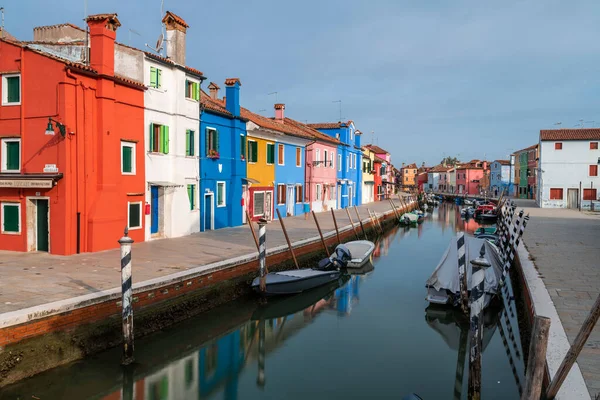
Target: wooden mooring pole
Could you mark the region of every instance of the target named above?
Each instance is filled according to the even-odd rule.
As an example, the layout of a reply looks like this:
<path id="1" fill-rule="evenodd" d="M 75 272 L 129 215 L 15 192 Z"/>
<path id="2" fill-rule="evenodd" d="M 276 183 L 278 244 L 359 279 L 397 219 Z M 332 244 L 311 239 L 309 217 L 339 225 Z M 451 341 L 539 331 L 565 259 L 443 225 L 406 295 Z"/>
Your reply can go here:
<path id="1" fill-rule="evenodd" d="M 551 322 L 550 318 L 539 316 L 535 316 L 530 343 L 528 359 L 526 367 L 525 387 L 520 400 L 539 400 L 541 395 L 545 368 L 547 347 L 549 330 Z"/>
<path id="2" fill-rule="evenodd" d="M 258 252 L 260 252 L 259 244 L 254 228 L 248 212 L 246 209 L 246 219 L 250 228 L 253 238 L 255 242 L 256 247 Z"/>
<path id="3" fill-rule="evenodd" d="M 283 232 L 291 254 L 295 265 L 298 270 L 300 268 L 299 267 L 294 251 L 293 247 L 291 243 L 284 224 L 283 219 L 281 216 L 279 209 L 276 209 L 277 215 Z"/>
<path id="4" fill-rule="evenodd" d="M 346 208 L 347 215 L 348 217 L 354 232 L 357 240 L 359 240 L 359 236 L 354 224 L 350 213 L 348 208 Z"/>
<path id="5" fill-rule="evenodd" d="M 312 214 L 317 227 L 320 237 L 322 245 L 327 256 L 328 258 L 330 255 L 327 247 L 319 224 L 315 213 L 313 209 Z"/>
<path id="6" fill-rule="evenodd" d="M 340 243 L 341 245 L 341 240 L 338 228 L 337 221 L 335 215 L 334 210 L 332 207 L 331 212 L 337 237 L 339 245 Z"/>
<path id="7" fill-rule="evenodd" d="M 390 198 L 389 201 L 395 216 L 397 220 L 398 222 L 400 218 L 396 209 L 395 205 L 393 201 L 394 200 Z"/>
<path id="8" fill-rule="evenodd" d="M 364 227 L 363 223 L 360 217 L 359 212 L 356 206 L 354 206 L 355 211 L 361 227 L 363 234 L 364 238 L 367 239 L 367 236 Z"/>
<path id="9" fill-rule="evenodd" d="M 122 365 L 130 365 L 134 360 L 134 343 L 132 287 L 132 263 L 131 250 L 134 240 L 128 236 L 128 228 L 125 228 L 123 237 L 117 241 L 120 243 L 121 269 L 122 296 L 121 302 L 122 310 L 122 326 L 123 342 Z"/>
<path id="10" fill-rule="evenodd" d="M 600 316 L 600 294 L 599 294 L 588 316 L 584 322 L 573 344 L 565 356 L 557 372 L 549 385 L 546 396 L 548 400 L 554 399 L 582 349 L 590 335 Z"/>

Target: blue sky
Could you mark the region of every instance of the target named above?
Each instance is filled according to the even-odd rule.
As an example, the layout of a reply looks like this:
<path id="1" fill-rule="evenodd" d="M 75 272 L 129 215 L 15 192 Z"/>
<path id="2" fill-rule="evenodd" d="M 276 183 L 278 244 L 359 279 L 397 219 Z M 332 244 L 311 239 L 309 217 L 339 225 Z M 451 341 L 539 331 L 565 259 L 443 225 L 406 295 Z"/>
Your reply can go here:
<path id="1" fill-rule="evenodd" d="M 187 64 L 204 72 L 208 79 L 222 86 L 226 77 L 240 77 L 242 104 L 253 111 L 272 117 L 275 96 L 267 93 L 278 91 L 277 100 L 286 104 L 286 115 L 301 121 L 318 122 L 339 120 L 339 104 L 333 101 L 342 100 L 342 118 L 353 120 L 364 134 L 363 143 L 371 143 L 373 130 L 376 143 L 391 152 L 395 164 L 414 162 L 436 164 L 445 154 L 467 159 L 477 158 L 497 159 L 537 142 L 540 129 L 552 129 L 557 121 L 571 129 L 583 119 L 585 126 L 600 126 L 600 25 L 597 20 L 600 10 L 600 3 L 593 1 L 568 2 L 556 0 L 484 2 L 466 1 L 332 0 L 277 1 L 271 0 L 207 0 L 199 1 L 165 0 L 165 8 L 183 17 L 190 26 L 187 37 Z M 47 1 L 43 0 L 0 0 L 5 9 L 5 29 L 20 39 L 31 40 L 33 27 L 67 22 L 83 25 L 84 0 Z M 122 25 L 118 32 L 118 40 L 143 49 L 144 43 L 154 43 L 160 31 L 161 0 L 88 0 L 88 13 L 117 12 Z"/>

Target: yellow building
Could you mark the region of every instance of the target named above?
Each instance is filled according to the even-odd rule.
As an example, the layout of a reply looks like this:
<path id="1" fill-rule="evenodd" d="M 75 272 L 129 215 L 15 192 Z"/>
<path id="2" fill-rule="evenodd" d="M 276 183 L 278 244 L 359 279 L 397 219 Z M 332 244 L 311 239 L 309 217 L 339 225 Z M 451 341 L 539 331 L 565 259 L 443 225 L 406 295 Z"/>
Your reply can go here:
<path id="1" fill-rule="evenodd" d="M 401 169 L 402 182 L 400 183 L 405 187 L 412 187 L 416 186 L 417 166 L 415 163 L 413 163 L 406 166 L 403 165 Z"/>
<path id="2" fill-rule="evenodd" d="M 275 162 L 275 141 L 252 135 L 251 131 L 248 131 L 246 148 L 247 150 L 247 181 L 250 185 L 247 198 L 251 217 L 253 219 L 257 219 L 262 217 L 270 221 L 273 217 L 274 202 Z M 253 203 L 260 201 L 258 207 Z M 259 210 L 259 212 L 254 211 Z"/>
<path id="3" fill-rule="evenodd" d="M 362 163 L 362 204 L 370 203 L 374 201 L 374 187 L 375 181 L 373 172 L 374 166 L 375 153 L 366 147 L 361 148 L 363 152 Z"/>

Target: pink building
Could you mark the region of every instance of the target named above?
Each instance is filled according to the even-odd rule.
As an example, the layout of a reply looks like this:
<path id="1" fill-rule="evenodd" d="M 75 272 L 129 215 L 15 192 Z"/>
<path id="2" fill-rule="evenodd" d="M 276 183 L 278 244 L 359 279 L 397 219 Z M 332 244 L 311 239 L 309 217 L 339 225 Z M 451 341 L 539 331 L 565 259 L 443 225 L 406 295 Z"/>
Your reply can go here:
<path id="1" fill-rule="evenodd" d="M 484 172 L 487 167 L 487 161 L 471 160 L 470 162 L 456 167 L 456 193 L 460 194 L 475 195 L 479 195 L 481 191 L 484 178 Z"/>

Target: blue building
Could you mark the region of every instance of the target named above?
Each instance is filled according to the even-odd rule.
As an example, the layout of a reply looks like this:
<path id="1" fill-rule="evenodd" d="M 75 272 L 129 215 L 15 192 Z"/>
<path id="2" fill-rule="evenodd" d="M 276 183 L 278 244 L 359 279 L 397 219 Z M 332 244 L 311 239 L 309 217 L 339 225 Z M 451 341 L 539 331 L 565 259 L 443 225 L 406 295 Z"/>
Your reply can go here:
<path id="1" fill-rule="evenodd" d="M 508 160 L 496 160 L 491 163 L 490 172 L 490 191 L 493 196 L 499 196 L 502 190 L 506 190 L 506 195 L 514 195 L 515 180 L 514 177 L 514 168 Z"/>
<path id="2" fill-rule="evenodd" d="M 318 123 L 308 124 L 309 126 L 322 132 L 331 137 L 337 138 L 341 143 L 338 147 L 338 151 L 336 163 L 337 175 L 337 208 L 344 208 L 362 204 L 362 153 L 360 140 L 361 132 L 355 128 L 353 121 L 348 122 L 326 123 Z"/>
<path id="3" fill-rule="evenodd" d="M 201 217 L 199 230 L 203 231 L 241 225 L 244 221 L 243 202 L 245 198 L 246 178 L 246 119 L 240 116 L 240 102 L 239 95 L 241 83 L 236 77 L 225 81 L 226 87 L 226 100 L 218 99 L 219 86 L 211 82 L 209 86 L 210 95 L 201 92 L 200 131 L 200 200 Z"/>

